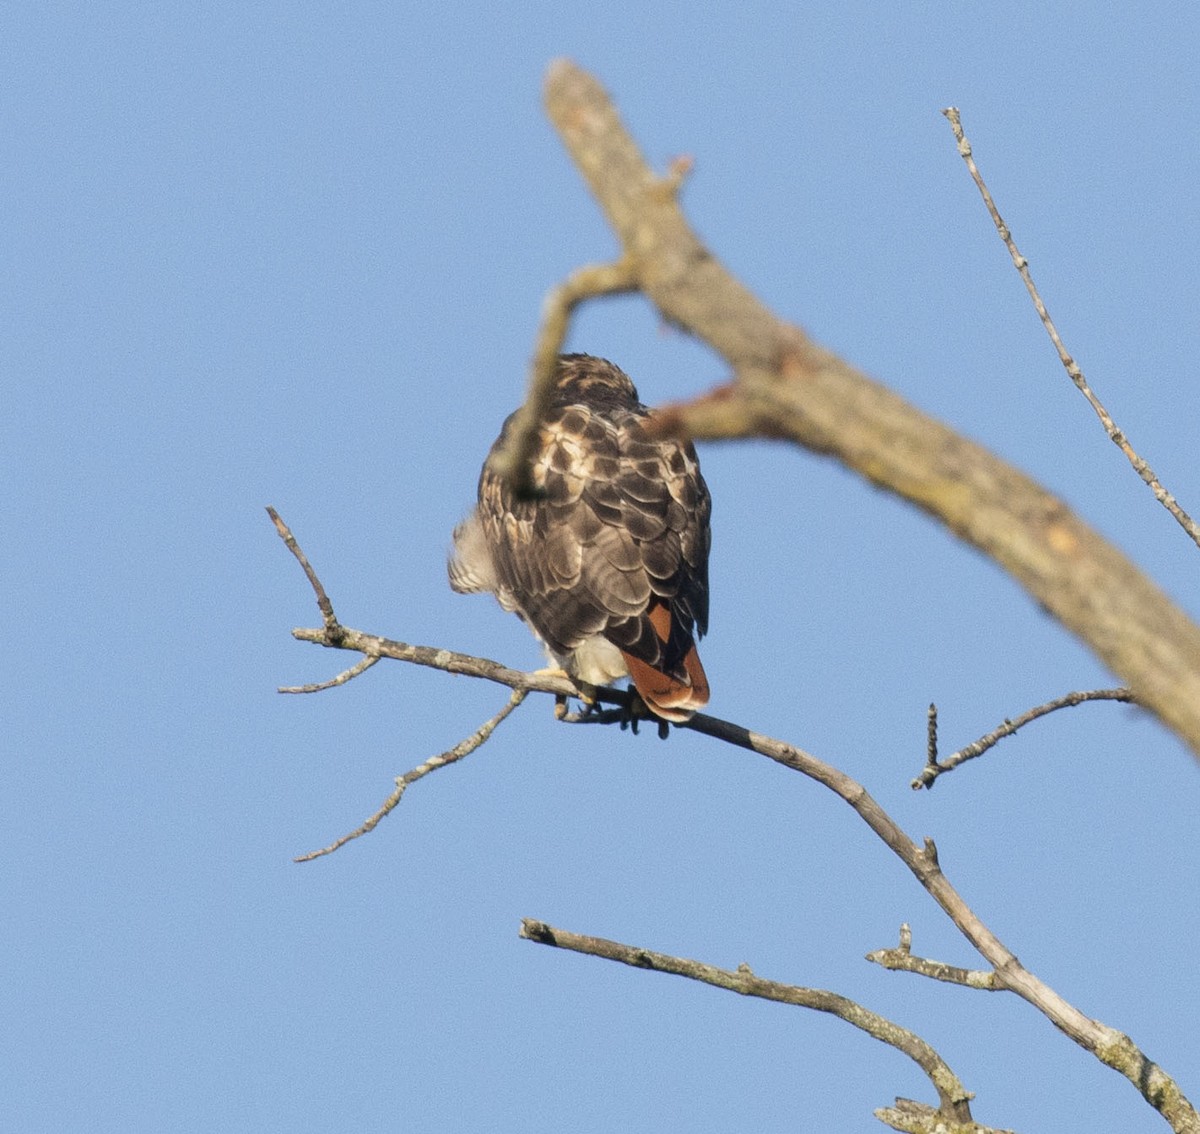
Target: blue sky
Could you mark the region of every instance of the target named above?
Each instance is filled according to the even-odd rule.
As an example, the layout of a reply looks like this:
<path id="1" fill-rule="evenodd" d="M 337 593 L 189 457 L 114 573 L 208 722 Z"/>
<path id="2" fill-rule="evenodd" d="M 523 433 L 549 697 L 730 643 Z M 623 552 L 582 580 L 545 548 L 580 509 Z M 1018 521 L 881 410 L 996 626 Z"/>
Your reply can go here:
<path id="1" fill-rule="evenodd" d="M 1185 505 L 1200 511 L 1196 459 L 1200 16 L 1187 3 L 1100 12 L 1096 5 L 629 4 L 602 7 L 407 11 L 392 4 L 21 5 L 4 12 L 5 230 L 0 575 L 9 621 L 0 817 L 5 835 L 0 1128 L 16 1131 L 878 1131 L 871 1108 L 931 1091 L 907 1060 L 836 1021 L 519 941 L 521 916 L 855 997 L 929 1039 L 974 1092 L 980 1122 L 1062 1132 L 1164 1128 L 1133 1090 L 1017 1001 L 882 972 L 860 959 L 911 923 L 916 951 L 968 967 L 978 960 L 900 865 L 834 797 L 764 761 L 695 735 L 566 728 L 535 698 L 465 763 L 417 784 L 376 833 L 315 864 L 290 861 L 360 823 L 402 772 L 458 741 L 503 704 L 502 689 L 392 663 L 318 697 L 279 697 L 275 686 L 328 678 L 351 659 L 293 642 L 290 628 L 319 621 L 307 587 L 262 510 L 276 505 L 316 565 L 346 625 L 534 667 L 541 653 L 515 618 L 445 585 L 444 554 L 500 420 L 519 401 L 543 292 L 577 264 L 611 257 L 614 242 L 539 109 L 546 64 L 564 54 L 595 70 L 654 163 L 693 156 L 686 211 L 716 254 L 775 309 L 913 401 L 1027 469 L 1115 539 L 1195 615 L 1196 552 L 1122 461 L 1062 372 L 959 160 L 940 108 L 956 103 L 989 181 L 1071 349 L 1120 423 Z M 1200 769 L 1179 743 L 1134 709 L 1096 704 L 1040 722 L 924 795 L 907 787 L 923 760 L 926 704 L 937 700 L 951 749 L 1034 703 L 1112 678 L 996 568 L 913 510 L 811 454 L 758 442 L 701 449 L 714 500 L 713 621 L 703 648 L 716 714 L 801 745 L 857 776 L 914 837 L 934 835 L 953 883 L 1027 965 L 1087 1013 L 1128 1032 L 1195 1097 Z M 722 363 L 629 298 L 585 309 L 569 344 L 620 362 L 650 403 L 689 396 L 725 379 Z"/>

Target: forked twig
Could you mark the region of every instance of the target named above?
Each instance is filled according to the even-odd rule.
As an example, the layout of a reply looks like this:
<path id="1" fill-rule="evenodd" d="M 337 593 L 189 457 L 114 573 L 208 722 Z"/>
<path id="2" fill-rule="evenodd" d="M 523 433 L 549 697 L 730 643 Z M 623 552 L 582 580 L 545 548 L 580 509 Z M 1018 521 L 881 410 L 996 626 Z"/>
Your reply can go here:
<path id="1" fill-rule="evenodd" d="M 957 147 L 984 202 L 985 206 L 1021 277 L 1066 372 L 1097 415 L 1110 439 L 1121 449 L 1138 475 L 1194 542 L 1200 548 L 1200 527 L 1163 486 L 1146 461 L 1135 451 L 1124 433 L 1115 423 L 1103 404 L 1090 387 L 1080 367 L 1067 350 L 1032 279 L 1027 260 L 1018 250 L 1009 228 L 1002 218 L 974 160 L 971 146 L 962 128 L 959 109 L 950 106 L 942 112 L 949 122 L 957 142 Z"/>
<path id="2" fill-rule="evenodd" d="M 896 947 L 876 950 L 866 954 L 865 959 L 888 970 L 912 972 L 939 981 L 982 990 L 998 991 L 1004 988 L 995 970 L 972 970 L 917 956 L 911 952 L 911 928 L 905 924 L 901 926 L 899 943 Z"/>
<path id="3" fill-rule="evenodd" d="M 1137 703 L 1132 691 L 1126 688 L 1115 688 L 1072 692 L 1029 710 L 1015 718 L 1006 718 L 1000 726 L 942 760 L 938 759 L 937 714 L 936 705 L 930 705 L 929 714 L 927 762 L 921 774 L 910 783 L 913 790 L 930 789 L 939 776 L 982 754 L 1006 737 L 1013 735 L 1023 726 L 1040 717 L 1063 708 L 1071 707 L 1088 701 L 1107 700 L 1128 703 Z"/>
<path id="4" fill-rule="evenodd" d="M 546 671 L 526 672 L 509 668 L 493 661 L 440 648 L 410 644 L 352 629 L 339 622 L 323 585 L 288 526 L 273 508 L 267 507 L 268 512 L 277 531 L 292 554 L 301 565 L 315 594 L 324 624 L 323 628 L 295 628 L 292 632 L 294 638 L 332 648 L 349 650 L 363 654 L 362 660 L 326 682 L 279 688 L 279 692 L 292 693 L 318 692 L 344 684 L 384 658 L 412 663 L 453 673 L 485 678 L 514 690 L 545 692 L 564 697 L 579 696 L 579 690 L 569 678 Z M 594 698 L 599 702 L 628 706 L 630 695 L 622 690 L 598 689 Z"/>

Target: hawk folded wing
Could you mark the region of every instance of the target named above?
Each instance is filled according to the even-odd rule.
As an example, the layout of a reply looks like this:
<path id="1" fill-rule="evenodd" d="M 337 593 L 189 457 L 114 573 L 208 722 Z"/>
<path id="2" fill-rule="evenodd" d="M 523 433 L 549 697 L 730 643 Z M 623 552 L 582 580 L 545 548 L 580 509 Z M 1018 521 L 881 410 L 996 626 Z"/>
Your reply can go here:
<path id="1" fill-rule="evenodd" d="M 482 470 L 476 508 L 454 532 L 454 551 L 448 567 L 451 586 L 458 592 L 491 591 L 506 610 L 518 612 L 564 669 L 585 684 L 603 685 L 628 675 L 650 709 L 665 720 L 682 721 L 708 702 L 709 686 L 694 641 L 707 631 L 711 500 L 692 444 L 648 435 L 644 426 L 649 414 L 627 374 L 606 360 L 579 354 L 560 356 L 555 396 L 540 429 L 533 471 L 537 499 L 518 500 L 492 462 L 505 443 L 513 418 L 508 419 Z"/>

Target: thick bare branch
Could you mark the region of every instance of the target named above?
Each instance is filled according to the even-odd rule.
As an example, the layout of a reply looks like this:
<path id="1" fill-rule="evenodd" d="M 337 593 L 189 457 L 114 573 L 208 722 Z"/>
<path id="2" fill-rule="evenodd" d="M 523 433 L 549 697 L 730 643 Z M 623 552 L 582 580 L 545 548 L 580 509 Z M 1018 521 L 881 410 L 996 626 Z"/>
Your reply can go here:
<path id="1" fill-rule="evenodd" d="M 623 261 L 664 318 L 701 338 L 728 361 L 736 377 L 733 384 L 695 402 L 663 410 L 659 426 L 700 438 L 781 437 L 836 458 L 877 485 L 911 501 L 1009 571 L 1035 599 L 1085 642 L 1132 689 L 1136 699 L 1171 727 L 1200 755 L 1200 629 L 1120 551 L 1080 520 L 1063 502 L 1015 468 L 920 411 L 812 341 L 801 330 L 777 317 L 719 263 L 692 231 L 678 204 L 675 182 L 654 176 L 597 80 L 570 61 L 559 60 L 549 68 L 545 92 L 547 112 L 621 242 Z"/>
<path id="2" fill-rule="evenodd" d="M 940 1102 L 938 1112 L 948 1131 L 976 1132 L 969 1106 L 970 1094 L 936 1051 L 922 1038 L 851 1000 L 827 990 L 793 986 L 757 977 L 745 963 L 732 972 L 694 960 L 668 955 L 602 938 L 577 934 L 550 926 L 536 919 L 523 919 L 519 935 L 528 940 L 655 971 L 674 974 L 737 993 L 832 1014 L 902 1052 L 919 1065 L 937 1090 Z"/>

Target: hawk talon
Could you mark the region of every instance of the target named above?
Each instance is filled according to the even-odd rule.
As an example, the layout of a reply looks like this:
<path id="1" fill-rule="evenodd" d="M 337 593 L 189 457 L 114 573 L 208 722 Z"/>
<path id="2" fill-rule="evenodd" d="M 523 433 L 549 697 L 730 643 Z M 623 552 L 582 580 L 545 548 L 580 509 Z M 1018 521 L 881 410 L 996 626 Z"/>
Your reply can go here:
<path id="1" fill-rule="evenodd" d="M 639 726 L 642 721 L 650 721 L 656 725 L 659 738 L 664 740 L 668 738 L 670 731 L 670 723 L 656 714 L 634 687 L 629 692 L 629 699 L 622 709 L 620 724 L 622 730 L 628 729 L 635 735 L 639 735 Z"/>

